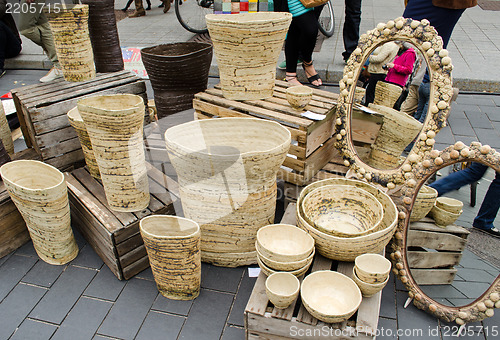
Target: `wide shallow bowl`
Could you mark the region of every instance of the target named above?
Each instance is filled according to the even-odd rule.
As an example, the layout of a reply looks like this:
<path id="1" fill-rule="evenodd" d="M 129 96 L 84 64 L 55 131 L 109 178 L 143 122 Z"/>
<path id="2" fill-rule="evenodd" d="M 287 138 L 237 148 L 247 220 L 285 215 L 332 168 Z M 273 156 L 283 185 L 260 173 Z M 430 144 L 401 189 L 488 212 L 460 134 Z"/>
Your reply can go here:
<path id="1" fill-rule="evenodd" d="M 410 222 L 418 221 L 426 216 L 430 211 L 434 205 L 438 194 L 437 190 L 424 184 L 421 188 L 418 193 L 413 206 L 410 217 Z"/>
<path id="2" fill-rule="evenodd" d="M 315 247 L 311 254 L 306 258 L 302 260 L 298 261 L 294 261 L 286 262 L 276 261 L 269 259 L 263 255 L 260 251 L 260 247 L 256 241 L 256 249 L 257 255 L 263 264 L 264 264 L 268 267 L 273 270 L 282 271 L 290 271 L 297 270 L 304 267 L 306 264 L 311 262 L 315 254 Z"/>
<path id="3" fill-rule="evenodd" d="M 286 93 L 286 98 L 290 105 L 295 109 L 301 109 L 305 107 L 309 103 L 312 98 L 313 90 L 309 87 L 301 85 L 297 85 L 299 86 L 294 86 L 287 88 Z"/>
<path id="4" fill-rule="evenodd" d="M 372 254 L 368 253 L 356 257 L 355 262 L 355 270 L 358 277 L 363 281 L 367 283 L 380 283 L 385 281 L 389 275 L 391 268 L 391 262 L 383 256 L 378 254 Z"/>
<path id="5" fill-rule="evenodd" d="M 363 281 L 358 277 L 356 273 L 355 268 L 353 268 L 353 272 L 352 276 L 354 281 L 359 288 L 361 292 L 364 297 L 370 297 L 372 296 L 383 289 L 386 285 L 389 279 L 389 275 L 386 279 L 386 280 L 380 283 L 368 283 Z"/>
<path id="6" fill-rule="evenodd" d="M 257 257 L 257 263 L 261 269 L 262 272 L 267 276 L 269 276 L 273 274 L 279 272 L 283 272 L 281 271 L 277 271 L 267 266 L 263 263 L 259 257 Z M 298 277 L 302 275 L 307 272 L 312 263 L 312 258 L 311 261 L 307 263 L 306 264 L 305 266 L 296 270 L 290 271 L 285 271 L 287 272 Z"/>
<path id="7" fill-rule="evenodd" d="M 305 307 L 311 315 L 320 320 L 327 323 L 336 323 L 345 321 L 354 314 L 359 307 L 362 300 L 361 291 L 352 279 L 345 275 L 334 271 L 316 271 L 305 277 L 302 283 L 300 291 L 302 301 Z"/>
<path id="8" fill-rule="evenodd" d="M 298 296 L 299 291 L 300 287 L 300 283 L 296 276 L 292 274 L 285 272 L 277 272 L 267 277 L 265 284 L 266 288 L 266 295 L 276 308 L 287 308 Z"/>
<path id="9" fill-rule="evenodd" d="M 462 211 L 458 212 L 460 213 L 455 213 L 449 212 L 440 208 L 435 205 L 436 206 L 433 206 L 430 212 L 430 216 L 434 219 L 436 225 L 443 228 L 454 223 L 458 218 L 461 215 Z"/>
<path id="10" fill-rule="evenodd" d="M 335 236 L 346 237 L 359 236 L 367 234 L 373 230 L 381 222 L 383 215 L 383 209 L 381 204 L 374 196 L 363 189 L 354 186 L 344 185 L 326 185 L 313 190 L 305 196 L 302 202 L 302 207 L 306 221 L 321 231 Z"/>
<path id="11" fill-rule="evenodd" d="M 257 233 L 257 242 L 259 246 L 259 251 L 268 259 L 281 262 L 299 261 L 309 257 L 314 247 L 314 240 L 310 235 L 299 228 L 292 225 L 284 224 L 274 224 L 260 228 Z"/>
<path id="12" fill-rule="evenodd" d="M 459 200 L 453 198 L 445 197 L 438 197 L 435 202 L 435 206 L 444 210 L 448 212 L 456 214 L 460 213 L 463 207 L 463 202 Z"/>

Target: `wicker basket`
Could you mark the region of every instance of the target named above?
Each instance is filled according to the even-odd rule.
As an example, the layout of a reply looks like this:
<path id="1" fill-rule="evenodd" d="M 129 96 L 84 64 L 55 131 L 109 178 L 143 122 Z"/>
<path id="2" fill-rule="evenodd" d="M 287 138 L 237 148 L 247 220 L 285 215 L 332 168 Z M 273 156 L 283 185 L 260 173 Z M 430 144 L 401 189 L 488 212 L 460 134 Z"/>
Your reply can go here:
<path id="1" fill-rule="evenodd" d="M 394 84 L 383 81 L 378 81 L 375 88 L 375 93 L 374 100 L 373 104 L 384 106 L 392 108 L 400 96 L 402 92 L 402 87 Z"/>
<path id="2" fill-rule="evenodd" d="M 419 191 L 415 200 L 411 213 L 410 218 L 410 222 L 414 222 L 418 221 L 426 216 L 430 211 L 434 205 L 436 201 L 438 194 L 437 190 L 431 187 L 424 185 Z"/>
<path id="3" fill-rule="evenodd" d="M 3 105 L 0 101 L 0 139 L 3 143 L 5 149 L 10 155 L 14 154 L 14 148 L 11 131 L 6 116 L 3 106 Z"/>
<path id="4" fill-rule="evenodd" d="M 0 166 L 10 161 L 11 161 L 11 159 L 9 155 L 5 149 L 3 144 L 1 139 L 0 141 Z"/>

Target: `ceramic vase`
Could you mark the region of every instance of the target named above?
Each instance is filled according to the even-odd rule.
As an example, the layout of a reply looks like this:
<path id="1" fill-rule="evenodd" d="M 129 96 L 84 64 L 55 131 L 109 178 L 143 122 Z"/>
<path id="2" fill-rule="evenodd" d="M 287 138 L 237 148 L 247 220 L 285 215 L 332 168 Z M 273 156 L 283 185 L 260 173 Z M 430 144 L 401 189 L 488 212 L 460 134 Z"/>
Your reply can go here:
<path id="1" fill-rule="evenodd" d="M 3 106 L 3 105 L 0 101 L 0 140 L 1 140 L 6 151 L 10 154 L 14 154 L 14 146 L 13 144 L 12 135 L 8 122 Z"/>
<path id="2" fill-rule="evenodd" d="M 181 201 L 185 217 L 192 219 L 200 224 L 202 236 L 202 261 L 224 266 L 237 266 L 256 263 L 255 241 L 258 228 L 274 222 L 276 199 L 276 174 L 284 160 L 290 145 L 290 132 L 278 123 L 259 119 L 247 118 L 219 118 L 189 122 L 169 128 L 164 135 L 170 159 L 178 175 Z"/>
<path id="3" fill-rule="evenodd" d="M 88 18 L 89 9 L 88 5 L 76 5 L 72 6 L 58 6 L 59 12 L 53 11 L 48 12 L 49 23 L 53 34 L 56 51 L 63 72 L 64 80 L 72 82 L 79 82 L 89 80 L 95 77 L 96 73 L 95 68 L 91 42 L 89 37 Z"/>
<path id="4" fill-rule="evenodd" d="M 392 108 L 400 96 L 402 92 L 402 87 L 394 84 L 383 81 L 380 81 L 376 84 L 373 104 Z"/>
<path id="5" fill-rule="evenodd" d="M 398 167 L 400 162 L 400 157 L 406 146 L 415 139 L 422 128 L 422 123 L 405 113 L 385 106 L 370 104 L 368 106 L 383 115 L 383 123 L 376 139 L 371 148 L 371 151 L 366 162 L 371 166 L 378 169 L 394 169 Z"/>
<path id="6" fill-rule="evenodd" d="M 3 165 L 0 169 L 0 174 L 13 201 L 25 220 L 28 229 L 36 252 L 41 259 L 49 264 L 62 265 L 74 259 L 78 253 L 78 247 L 74 238 L 70 223 L 70 211 L 66 183 L 63 174 L 57 169 L 52 166 L 39 161 L 29 160 L 16 160 Z"/>
<path id="7" fill-rule="evenodd" d="M 162 295 L 168 298 L 178 300 L 190 300 L 195 298 L 199 295 L 201 280 L 201 264 L 200 243 L 201 237 L 199 225 L 194 221 L 184 218 L 174 216 L 160 215 L 156 215 L 143 218 L 140 222 L 140 232 L 143 239 L 147 251 L 150 264 L 158 289 Z"/>
<path id="8" fill-rule="evenodd" d="M 145 159 L 143 138 L 144 102 L 141 96 L 129 94 L 116 94 L 114 95 L 101 95 L 85 98 L 78 101 L 77 106 L 86 128 L 91 141 L 93 150 L 99 169 L 109 208 L 116 211 L 129 212 L 144 210 L 149 204 L 150 196 Z"/>
<path id="9" fill-rule="evenodd" d="M 211 14 L 206 15 L 207 27 L 214 46 L 214 51 L 219 69 L 220 80 L 223 96 L 228 99 L 239 100 L 254 100 L 272 97 L 275 83 L 277 61 L 292 18 L 291 13 L 277 12 L 260 12 L 254 13 L 229 14 L 225 15 Z"/>
<path id="10" fill-rule="evenodd" d="M 165 44 L 146 48 L 141 50 L 142 61 L 150 79 L 154 92 L 154 97 L 158 118 L 192 108 L 192 102 L 195 94 L 206 90 L 208 81 L 208 76 L 212 58 L 212 45 L 204 42 L 182 42 L 178 43 Z"/>
<path id="11" fill-rule="evenodd" d="M 79 112 L 77 107 L 76 107 L 67 112 L 68 119 L 71 125 L 75 130 L 78 136 L 83 152 L 86 163 L 90 174 L 96 179 L 100 179 L 100 175 L 99 170 L 92 147 L 92 145 L 84 123 Z"/>

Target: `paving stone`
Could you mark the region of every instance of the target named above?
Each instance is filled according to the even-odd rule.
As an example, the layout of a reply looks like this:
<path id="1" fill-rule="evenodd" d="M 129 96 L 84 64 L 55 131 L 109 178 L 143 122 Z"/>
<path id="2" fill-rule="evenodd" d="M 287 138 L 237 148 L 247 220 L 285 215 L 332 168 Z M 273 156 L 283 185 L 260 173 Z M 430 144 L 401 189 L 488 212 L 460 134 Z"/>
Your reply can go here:
<path id="1" fill-rule="evenodd" d="M 60 324 L 77 301 L 93 278 L 98 273 L 94 270 L 76 267 L 70 265 L 60 276 L 34 310 L 30 313 L 30 317 L 36 319 L 58 324 Z"/>
<path id="2" fill-rule="evenodd" d="M 244 339 L 245 337 L 245 329 L 240 327 L 226 326 L 222 338 L 222 340 L 229 340 Z"/>
<path id="3" fill-rule="evenodd" d="M 487 271 L 479 269 L 464 268 L 460 268 L 459 270 L 458 268 L 457 274 L 465 280 L 467 281 L 478 282 L 490 283 L 491 284 L 496 277 L 488 273 Z"/>
<path id="4" fill-rule="evenodd" d="M 133 339 L 141 326 L 158 293 L 155 283 L 148 280 L 133 278 L 127 282 L 125 287 L 100 327 L 97 333 L 108 336 L 126 339 Z"/>
<path id="5" fill-rule="evenodd" d="M 474 112 L 481 112 L 480 108 L 476 105 L 471 102 L 470 99 L 465 99 L 468 101 L 465 103 L 459 103 L 458 97 L 457 99 L 457 103 L 453 108 L 459 111 L 462 111 L 467 112 L 465 111 Z"/>
<path id="6" fill-rule="evenodd" d="M 429 296 L 433 298 L 442 298 L 446 299 L 453 298 L 462 298 L 467 297 L 451 285 L 424 285 L 426 286 L 421 286 L 422 290 Z"/>
<path id="7" fill-rule="evenodd" d="M 396 311 L 396 295 L 395 284 L 396 286 L 394 275 L 391 271 L 389 280 L 386 286 L 382 291 L 381 305 L 379 314 L 381 317 L 390 318 L 396 319 L 397 316 Z"/>
<path id="8" fill-rule="evenodd" d="M 33 245 L 32 241 L 30 241 L 28 242 L 16 250 L 15 254 L 20 255 L 28 256 L 38 258 L 38 256 L 33 246 Z"/>
<path id="9" fill-rule="evenodd" d="M 470 124 L 467 120 L 459 120 L 459 122 L 456 122 L 451 120 L 449 123 L 452 131 L 454 135 L 467 136 L 476 136 L 476 135 L 473 129 Z"/>
<path id="10" fill-rule="evenodd" d="M 472 127 L 475 128 L 493 129 L 493 126 L 487 115 L 485 113 L 471 112 L 465 111 L 465 113 Z"/>
<path id="11" fill-rule="evenodd" d="M 197 339 L 202 333 L 205 339 L 219 339 L 225 326 L 225 322 L 229 312 L 229 309 L 233 301 L 234 296 L 230 294 L 202 289 L 199 296 L 195 301 L 178 339 L 187 339 L 188 340 Z"/>
<path id="12" fill-rule="evenodd" d="M 477 142 L 477 137 L 475 136 L 467 136 L 455 135 L 454 137 L 455 141 L 462 141 L 465 145 L 469 146 L 472 142 Z M 448 146 L 452 144 L 454 144 L 454 142 L 448 144 Z"/>
<path id="13" fill-rule="evenodd" d="M 482 108 L 481 108 L 483 112 L 485 112 L 488 117 L 491 121 L 499 122 L 500 120 L 500 107 L 484 107 Z"/>
<path id="14" fill-rule="evenodd" d="M 153 310 L 186 316 L 187 316 L 190 310 L 194 300 L 175 300 L 169 299 L 160 294 L 159 293 L 152 307 Z"/>
<path id="15" fill-rule="evenodd" d="M 448 126 L 447 126 L 440 130 L 435 139 L 437 143 L 441 143 L 450 145 L 455 143 L 455 139 L 452 132 L 450 127 Z"/>
<path id="16" fill-rule="evenodd" d="M 30 339 L 45 340 L 49 340 L 54 333 L 57 329 L 57 326 L 35 320 L 25 319 L 24 321 L 9 340 L 25 340 Z"/>
<path id="17" fill-rule="evenodd" d="M 23 321 L 29 313 L 45 294 L 47 290 L 44 288 L 23 284 L 19 284 L 12 290 L 8 296 L 4 299 L 0 305 L 0 339 L 8 339 L 16 329 Z"/>
<path id="18" fill-rule="evenodd" d="M 57 279 L 67 266 L 65 265 L 52 265 L 40 260 L 35 264 L 22 280 L 22 282 L 28 283 L 41 286 L 47 287 L 51 287 L 52 285 Z"/>
<path id="19" fill-rule="evenodd" d="M 500 134 L 498 131 L 494 130 L 492 131 L 487 129 L 483 129 L 477 128 L 475 130 L 477 134 L 479 142 L 480 142 L 484 145 L 489 145 L 493 148 L 500 150 Z"/>
<path id="20" fill-rule="evenodd" d="M 185 317 L 171 315 L 167 314 L 150 311 L 137 335 L 136 340 L 167 340 L 171 339 L 173 340 L 177 339 L 179 333 L 185 321 Z M 200 333 L 200 337 L 202 337 L 202 333 Z"/>
<path id="21" fill-rule="evenodd" d="M 475 299 L 485 292 L 490 286 L 490 284 L 488 284 L 480 282 L 453 282 L 452 285 L 453 286 L 466 296 L 466 297 Z"/>
<path id="22" fill-rule="evenodd" d="M 451 298 L 446 300 L 450 303 L 443 303 L 444 305 L 457 306 L 463 306 L 468 304 L 474 301 L 476 299 L 462 298 L 454 299 L 456 298 Z"/>
<path id="23" fill-rule="evenodd" d="M 135 276 L 137 278 L 144 279 L 152 281 L 154 281 L 154 277 L 152 271 L 150 267 L 147 268 Z"/>
<path id="24" fill-rule="evenodd" d="M 397 334 L 398 329 L 397 322 L 396 320 L 384 318 L 379 318 L 379 319 L 377 335 L 376 339 L 391 340 L 396 340 L 398 339 Z"/>
<path id="25" fill-rule="evenodd" d="M 98 273 L 91 282 L 84 292 L 84 295 L 112 301 L 116 301 L 119 295 L 126 283 L 126 281 L 119 281 L 116 277 L 107 266 L 103 266 Z"/>
<path id="26" fill-rule="evenodd" d="M 408 291 L 404 284 L 398 279 L 396 279 L 395 282 L 396 286 L 396 290 L 398 291 L 402 291 L 406 292 Z"/>
<path id="27" fill-rule="evenodd" d="M 227 322 L 233 325 L 244 326 L 244 311 L 248 302 L 257 278 L 252 278 L 248 276 L 248 269 L 246 269 L 243 274 L 243 277 L 239 288 L 237 293 Z"/>
<path id="28" fill-rule="evenodd" d="M 496 106 L 495 101 L 494 103 L 493 97 L 485 96 L 474 96 L 473 103 L 479 106 Z"/>
<path id="29" fill-rule="evenodd" d="M 64 340 L 69 339 L 74 340 L 81 339 L 83 340 L 92 338 L 95 333 L 112 306 L 111 302 L 93 299 L 82 296 L 64 320 L 51 340 Z"/>
<path id="30" fill-rule="evenodd" d="M 87 244 L 81 248 L 80 247 L 80 251 L 78 255 L 71 263 L 73 265 L 78 266 L 95 269 L 99 269 L 103 266 L 104 262 L 102 260 L 92 248 L 89 244 Z"/>
<path id="31" fill-rule="evenodd" d="M 236 293 L 244 271 L 245 271 L 245 267 L 231 268 L 220 267 L 205 263 L 202 263 L 202 271 L 201 275 L 202 279 L 201 286 L 204 288 L 216 290 L 233 293 Z"/>
<path id="32" fill-rule="evenodd" d="M 37 259 L 29 257 L 13 255 L 6 260 L 0 268 L 0 302 L 5 298 L 21 279 L 36 263 Z"/>
<path id="33" fill-rule="evenodd" d="M 500 334 L 499 328 L 500 322 L 500 313 L 498 313 L 498 309 L 497 309 L 494 315 L 491 317 L 482 320 L 483 329 L 486 336 L 486 339 L 491 340 L 498 339 Z"/>
<path id="34" fill-rule="evenodd" d="M 0 268 L 3 264 L 3 263 L 7 261 L 13 254 L 13 252 L 10 253 L 1 258 L 0 259 Z"/>
<path id="35" fill-rule="evenodd" d="M 403 292 L 397 292 L 398 327 L 401 333 L 403 333 L 399 338 L 400 340 L 409 339 L 422 338 L 423 335 L 427 339 L 440 339 L 439 330 L 437 336 L 429 334 L 429 330 L 438 327 L 438 322 L 435 317 L 419 309 L 412 304 L 414 303 L 409 304 L 407 308 L 403 308 L 407 298 L 407 294 Z"/>

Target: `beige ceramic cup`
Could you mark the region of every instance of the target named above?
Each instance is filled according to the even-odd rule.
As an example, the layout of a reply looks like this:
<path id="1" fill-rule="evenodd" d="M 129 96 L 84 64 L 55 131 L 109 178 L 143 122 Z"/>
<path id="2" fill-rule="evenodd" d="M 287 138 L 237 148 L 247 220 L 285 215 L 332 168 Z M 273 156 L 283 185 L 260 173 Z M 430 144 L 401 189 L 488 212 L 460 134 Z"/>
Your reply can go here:
<path id="1" fill-rule="evenodd" d="M 364 281 L 363 282 L 372 284 L 381 283 L 385 281 L 389 275 L 391 268 L 391 262 L 384 257 L 378 254 L 371 254 L 370 253 L 357 256 L 355 260 L 355 272 L 360 280 Z"/>
<path id="2" fill-rule="evenodd" d="M 272 274 L 267 278 L 265 283 L 267 296 L 271 302 L 276 306 L 274 307 L 283 309 L 288 307 L 297 297 L 299 292 L 300 287 L 300 283 L 296 276 L 290 273 L 284 272 L 277 272 Z"/>
<path id="3" fill-rule="evenodd" d="M 309 87 L 301 85 L 297 85 L 299 86 L 294 86 L 287 88 L 286 93 L 286 98 L 289 103 L 293 108 L 298 110 L 303 108 L 312 100 L 313 90 Z"/>

